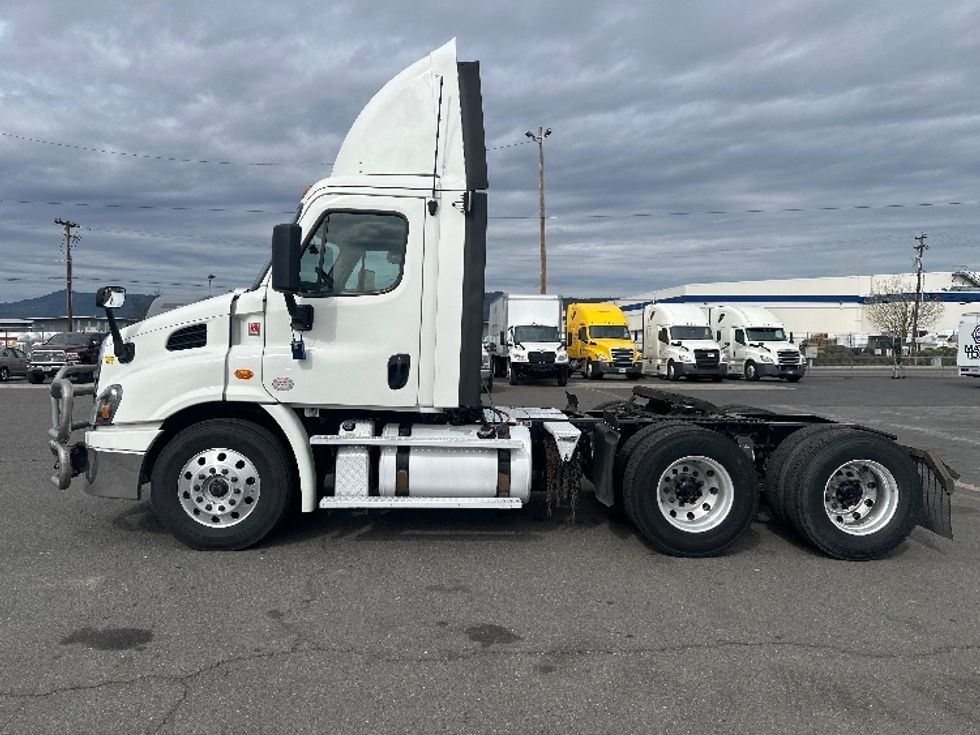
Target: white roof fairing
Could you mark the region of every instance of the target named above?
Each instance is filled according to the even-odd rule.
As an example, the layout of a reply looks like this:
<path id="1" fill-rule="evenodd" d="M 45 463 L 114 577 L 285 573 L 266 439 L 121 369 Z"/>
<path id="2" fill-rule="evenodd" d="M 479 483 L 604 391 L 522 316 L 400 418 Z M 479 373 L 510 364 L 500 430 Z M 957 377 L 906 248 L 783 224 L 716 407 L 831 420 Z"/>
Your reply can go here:
<path id="1" fill-rule="evenodd" d="M 427 177 L 431 183 L 434 166 L 438 177 L 436 189 L 466 189 L 455 38 L 402 71 L 381 88 L 365 106 L 349 130 L 335 160 L 330 179 L 370 176 Z M 435 159 L 438 120 L 440 120 L 438 135 L 439 160 Z M 440 116 L 440 93 L 442 98 Z"/>

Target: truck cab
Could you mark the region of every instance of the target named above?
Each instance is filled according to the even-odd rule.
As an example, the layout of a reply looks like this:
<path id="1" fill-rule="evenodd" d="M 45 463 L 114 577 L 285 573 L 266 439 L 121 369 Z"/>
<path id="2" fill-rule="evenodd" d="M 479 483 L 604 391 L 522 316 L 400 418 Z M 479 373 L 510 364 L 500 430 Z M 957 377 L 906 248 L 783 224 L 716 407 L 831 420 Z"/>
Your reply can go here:
<path id="1" fill-rule="evenodd" d="M 719 383 L 728 373 L 727 355 L 713 337 L 707 314 L 696 304 L 647 304 L 643 311 L 644 338 L 643 343 L 643 368 L 645 373 L 670 380 L 707 378 Z"/>
<path id="2" fill-rule="evenodd" d="M 795 383 L 802 379 L 806 371 L 807 363 L 791 336 L 787 337 L 783 324 L 767 309 L 757 306 L 723 306 L 711 306 L 710 317 L 716 338 L 728 359 L 730 375 L 743 377 L 749 381 L 756 381 L 763 377 L 773 377 Z"/>
<path id="3" fill-rule="evenodd" d="M 573 369 L 581 370 L 583 377 L 599 379 L 606 375 L 622 375 L 631 380 L 640 379 L 642 370 L 639 353 L 629 333 L 625 315 L 619 307 L 611 303 L 586 303 L 571 303 L 566 310 L 566 339 L 569 357 L 573 364 Z"/>

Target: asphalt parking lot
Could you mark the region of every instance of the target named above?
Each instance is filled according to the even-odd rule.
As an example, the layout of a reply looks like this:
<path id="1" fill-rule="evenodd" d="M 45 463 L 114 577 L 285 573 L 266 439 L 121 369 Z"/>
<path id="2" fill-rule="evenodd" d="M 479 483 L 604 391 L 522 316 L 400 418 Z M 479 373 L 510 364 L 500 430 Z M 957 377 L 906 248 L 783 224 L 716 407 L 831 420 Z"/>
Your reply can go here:
<path id="1" fill-rule="evenodd" d="M 884 372 L 822 370 L 793 385 L 776 382 L 670 385 L 707 400 L 813 413 L 886 429 L 907 443 L 934 448 L 962 475 L 953 503 L 954 541 L 918 530 L 885 560 L 854 564 L 823 558 L 762 512 L 743 541 L 724 558 L 677 560 L 651 551 L 628 526 L 610 522 L 594 499 L 583 498 L 573 525 L 563 511 L 549 517 L 541 500 L 520 511 L 321 512 L 293 520 L 259 548 L 237 553 L 196 553 L 177 544 L 159 525 L 147 504 L 91 498 L 78 490 L 58 491 L 49 482 L 47 385 L 0 384 L 0 550 L 0 733 L 539 732 L 806 733 L 967 733 L 980 728 L 980 431 L 980 382 L 925 371 L 894 381 Z M 565 405 L 564 389 L 497 384 L 493 399 L 500 404 Z M 611 378 L 568 383 L 583 407 L 628 394 L 634 384 Z"/>

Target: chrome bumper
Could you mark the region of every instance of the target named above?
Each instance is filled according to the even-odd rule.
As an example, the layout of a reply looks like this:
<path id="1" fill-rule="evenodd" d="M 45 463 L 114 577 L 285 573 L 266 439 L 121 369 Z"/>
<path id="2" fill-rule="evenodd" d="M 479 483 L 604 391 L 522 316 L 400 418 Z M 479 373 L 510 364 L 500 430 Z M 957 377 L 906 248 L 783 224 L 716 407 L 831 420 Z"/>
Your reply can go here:
<path id="1" fill-rule="evenodd" d="M 60 489 L 67 489 L 75 476 L 84 475 L 86 480 L 85 492 L 100 497 L 138 499 L 140 495 L 140 475 L 145 452 L 118 452 L 96 449 L 86 445 L 84 441 L 71 441 L 73 432 L 90 428 L 92 424 L 90 420 L 75 421 L 73 416 L 76 397 L 95 395 L 95 383 L 77 387 L 68 376 L 93 374 L 97 365 L 62 366 L 50 386 L 52 426 L 48 432 L 50 437 L 49 446 L 55 458 L 55 473 L 51 478 L 52 483 Z"/>

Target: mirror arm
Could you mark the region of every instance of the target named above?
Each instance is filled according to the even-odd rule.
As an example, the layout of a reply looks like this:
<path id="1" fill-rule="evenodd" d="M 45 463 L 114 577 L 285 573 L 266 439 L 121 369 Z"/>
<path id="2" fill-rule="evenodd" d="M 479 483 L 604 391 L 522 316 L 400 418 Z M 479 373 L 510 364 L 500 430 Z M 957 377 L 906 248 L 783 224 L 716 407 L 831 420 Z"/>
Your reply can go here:
<path id="1" fill-rule="evenodd" d="M 132 362 L 135 356 L 135 345 L 132 343 L 124 343 L 117 323 L 114 316 L 111 308 L 106 307 L 105 311 L 113 341 L 113 352 L 117 359 L 122 363 L 127 363 Z"/>
<path id="2" fill-rule="evenodd" d="M 296 331 L 308 331 L 312 328 L 314 319 L 314 311 L 312 305 L 307 304 L 303 305 L 297 305 L 294 294 L 285 292 L 284 296 L 288 312 L 291 319 L 291 328 Z"/>

